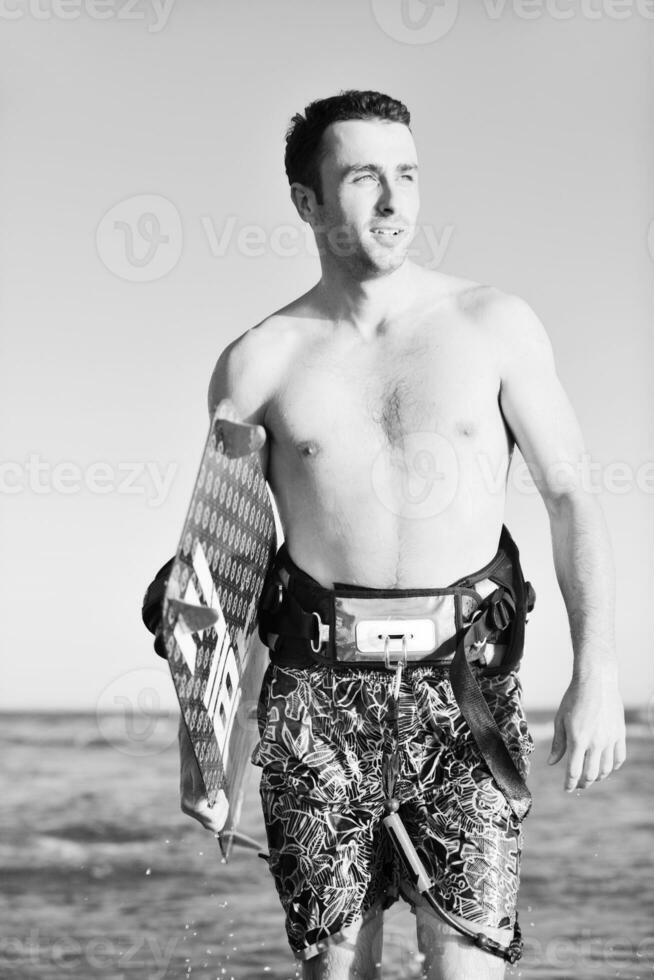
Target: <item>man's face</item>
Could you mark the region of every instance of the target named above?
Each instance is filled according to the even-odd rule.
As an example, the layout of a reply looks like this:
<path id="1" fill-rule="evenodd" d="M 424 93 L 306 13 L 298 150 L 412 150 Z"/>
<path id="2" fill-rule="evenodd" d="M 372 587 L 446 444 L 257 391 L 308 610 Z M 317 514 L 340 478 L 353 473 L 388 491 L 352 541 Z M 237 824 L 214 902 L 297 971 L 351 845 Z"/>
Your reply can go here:
<path id="1" fill-rule="evenodd" d="M 419 207 L 416 147 L 408 127 L 400 123 L 377 120 L 347 120 L 331 124 L 324 133 L 322 144 L 323 155 L 320 167 L 323 204 L 317 206 L 315 223 L 311 221 L 320 244 L 357 274 L 382 275 L 399 267 L 405 259 L 414 233 Z"/>

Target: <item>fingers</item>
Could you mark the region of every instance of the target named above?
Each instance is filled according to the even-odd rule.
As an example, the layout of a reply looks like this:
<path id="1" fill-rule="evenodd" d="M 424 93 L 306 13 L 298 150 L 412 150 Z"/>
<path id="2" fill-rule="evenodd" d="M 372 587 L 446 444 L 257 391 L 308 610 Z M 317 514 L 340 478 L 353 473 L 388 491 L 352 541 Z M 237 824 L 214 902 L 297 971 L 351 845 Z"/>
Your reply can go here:
<path id="1" fill-rule="evenodd" d="M 181 808 L 185 814 L 194 818 L 206 829 L 218 835 L 224 828 L 228 816 L 229 806 L 227 799 L 223 791 L 219 791 L 215 804 L 211 807 L 206 797 L 191 799 L 182 795 Z"/>
<path id="2" fill-rule="evenodd" d="M 572 747 L 569 753 L 568 764 L 564 786 L 565 792 L 571 792 L 577 787 L 582 774 L 585 756 L 585 752 L 578 743 L 573 743 Z"/>
<path id="3" fill-rule="evenodd" d="M 607 778 L 613 770 L 614 766 L 614 745 L 609 745 L 601 753 L 599 762 L 597 780 L 601 781 Z"/>
<path id="4" fill-rule="evenodd" d="M 600 769 L 600 763 L 602 754 L 600 750 L 593 748 L 587 750 L 584 756 L 584 760 L 583 769 L 578 784 L 578 788 L 584 789 L 597 780 Z"/>
<path id="5" fill-rule="evenodd" d="M 235 406 L 232 400 L 228 398 L 225 398 L 220 400 L 220 401 L 216 407 L 214 414 L 232 421 L 238 421 L 238 414 Z"/>
<path id="6" fill-rule="evenodd" d="M 605 779 L 615 770 L 619 769 L 625 761 L 626 755 L 626 747 L 624 738 L 603 747 L 592 747 L 584 751 L 581 744 L 573 745 L 569 758 L 564 788 L 568 792 L 578 789 L 585 789 L 594 782 L 600 782 Z"/>
<path id="7" fill-rule="evenodd" d="M 621 737 L 616 743 L 614 750 L 614 759 L 613 768 L 617 770 L 623 765 L 626 759 L 626 742 L 624 737 Z"/>
<path id="8" fill-rule="evenodd" d="M 557 717 L 555 720 L 555 727 L 553 739 L 549 756 L 547 761 L 550 766 L 558 763 L 565 753 L 566 749 L 566 737 L 564 723 Z"/>

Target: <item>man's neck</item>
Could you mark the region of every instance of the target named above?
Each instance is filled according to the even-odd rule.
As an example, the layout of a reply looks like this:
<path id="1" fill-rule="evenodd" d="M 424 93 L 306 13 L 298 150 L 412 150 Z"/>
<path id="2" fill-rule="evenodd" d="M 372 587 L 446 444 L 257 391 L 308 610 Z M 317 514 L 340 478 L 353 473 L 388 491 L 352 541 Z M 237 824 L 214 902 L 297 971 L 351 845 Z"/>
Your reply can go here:
<path id="1" fill-rule="evenodd" d="M 348 269 L 341 266 L 323 267 L 321 279 L 315 288 L 316 299 L 329 317 L 337 324 L 354 328 L 365 339 L 369 339 L 382 330 L 385 324 L 409 304 L 412 294 L 411 286 L 415 275 L 413 264 L 407 260 L 401 266 L 389 273 L 367 278 L 355 278 Z"/>

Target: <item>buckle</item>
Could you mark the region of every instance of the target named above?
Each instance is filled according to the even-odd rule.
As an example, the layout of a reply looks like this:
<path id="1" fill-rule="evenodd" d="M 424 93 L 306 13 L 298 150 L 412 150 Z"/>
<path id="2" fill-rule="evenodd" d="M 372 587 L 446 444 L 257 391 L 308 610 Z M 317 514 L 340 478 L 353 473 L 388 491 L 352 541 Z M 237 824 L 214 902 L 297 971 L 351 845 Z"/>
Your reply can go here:
<path id="1" fill-rule="evenodd" d="M 317 654 L 320 653 L 323 644 L 328 642 L 330 637 L 330 629 L 328 624 L 323 623 L 318 613 L 313 610 L 311 614 L 317 623 L 318 644 L 315 647 L 313 638 L 310 639 L 311 651 Z"/>
<path id="2" fill-rule="evenodd" d="M 267 584 L 264 592 L 260 601 L 260 607 L 262 611 L 273 614 L 277 612 L 282 607 L 284 587 L 279 579 L 275 580 L 271 579 Z"/>
<path id="3" fill-rule="evenodd" d="M 496 629 L 503 630 L 508 627 L 510 623 L 515 610 L 513 602 L 506 592 L 496 601 L 492 603 L 490 611 L 493 624 Z"/>
<path id="4" fill-rule="evenodd" d="M 402 646 L 401 653 L 401 659 L 391 661 L 391 649 L 390 651 L 391 636 L 387 633 L 384 637 L 384 665 L 387 670 L 392 670 L 396 669 L 397 665 L 401 664 L 402 668 L 406 667 L 408 659 L 408 649 L 407 634 L 402 634 L 401 639 Z"/>

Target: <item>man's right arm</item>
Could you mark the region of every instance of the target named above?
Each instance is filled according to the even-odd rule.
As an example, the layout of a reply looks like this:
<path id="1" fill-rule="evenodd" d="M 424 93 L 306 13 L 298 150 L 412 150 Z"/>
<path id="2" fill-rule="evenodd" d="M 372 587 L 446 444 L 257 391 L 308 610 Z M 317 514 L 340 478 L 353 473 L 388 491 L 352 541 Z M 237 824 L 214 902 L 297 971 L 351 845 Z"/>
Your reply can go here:
<path id="1" fill-rule="evenodd" d="M 270 380 L 270 362 L 256 333 L 250 330 L 227 347 L 218 360 L 209 385 L 208 400 L 209 415 L 212 419 L 219 402 L 227 399 L 233 404 L 240 418 L 251 424 L 262 425 Z M 184 720 L 180 716 L 178 737 L 180 754 L 180 802 L 182 811 L 197 820 L 203 827 L 216 834 L 222 830 L 228 815 L 228 806 L 225 794 L 220 792 L 213 808 L 209 806 L 202 778 Z M 262 469 L 266 474 L 268 462 L 268 447 L 266 442 L 260 452 Z M 264 373 L 267 366 L 269 370 L 267 379 Z"/>
<path id="2" fill-rule="evenodd" d="M 229 344 L 221 354 L 214 369 L 209 386 L 208 397 L 209 414 L 212 419 L 219 402 L 228 398 L 234 405 L 240 418 L 252 424 L 262 425 L 274 375 L 274 343 L 270 331 L 266 331 L 264 321 Z M 165 660 L 166 654 L 160 630 L 163 597 L 172 562 L 171 558 L 158 572 L 148 587 L 142 605 L 142 619 L 148 630 L 155 636 L 154 645 L 155 652 Z M 267 476 L 269 455 L 267 440 L 259 453 L 262 470 Z"/>
<path id="3" fill-rule="evenodd" d="M 209 386 L 208 399 L 209 414 L 211 419 L 218 405 L 224 399 L 229 399 L 235 407 L 239 417 L 250 424 L 263 426 L 266 409 L 274 385 L 275 371 L 275 346 L 272 338 L 264 323 L 246 332 L 233 342 L 222 352 L 214 369 Z M 263 472 L 267 475 L 269 458 L 267 441 L 260 452 L 260 460 Z"/>

